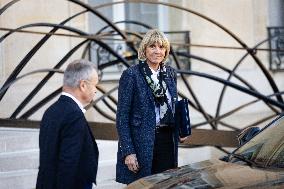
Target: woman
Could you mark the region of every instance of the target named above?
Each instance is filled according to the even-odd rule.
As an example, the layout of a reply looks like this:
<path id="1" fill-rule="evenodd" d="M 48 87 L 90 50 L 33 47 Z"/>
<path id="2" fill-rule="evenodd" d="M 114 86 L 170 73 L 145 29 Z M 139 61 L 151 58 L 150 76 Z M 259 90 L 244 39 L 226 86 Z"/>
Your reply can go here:
<path id="1" fill-rule="evenodd" d="M 176 73 L 174 69 L 164 64 L 169 55 L 170 45 L 168 40 L 163 33 L 155 29 L 147 32 L 142 41 L 139 48 L 138 53 L 139 64 L 132 66 L 123 72 L 119 82 L 117 115 L 116 124 L 119 138 L 117 158 L 116 177 L 116 181 L 121 183 L 128 184 L 142 177 L 161 172 L 173 168 L 177 167 L 177 159 L 178 131 L 174 124 L 174 103 L 177 98 Z M 187 138 L 181 138 L 180 141 L 183 141 Z"/>

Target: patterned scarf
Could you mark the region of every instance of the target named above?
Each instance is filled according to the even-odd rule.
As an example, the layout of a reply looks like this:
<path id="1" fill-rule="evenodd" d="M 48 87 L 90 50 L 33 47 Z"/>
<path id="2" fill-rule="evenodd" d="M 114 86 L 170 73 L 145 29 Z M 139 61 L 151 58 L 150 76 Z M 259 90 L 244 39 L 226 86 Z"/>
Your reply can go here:
<path id="1" fill-rule="evenodd" d="M 151 90 L 155 100 L 155 105 L 159 107 L 160 117 L 160 124 L 163 124 L 172 125 L 174 120 L 173 118 L 173 114 L 170 104 L 169 106 L 169 101 L 166 94 L 167 86 L 164 80 L 164 78 L 166 75 L 166 69 L 162 64 L 160 67 L 160 73 L 158 74 L 158 78 L 159 82 L 155 83 L 151 77 L 152 73 L 151 69 L 149 68 L 148 64 L 142 61 L 139 61 L 139 67 L 147 83 Z"/>

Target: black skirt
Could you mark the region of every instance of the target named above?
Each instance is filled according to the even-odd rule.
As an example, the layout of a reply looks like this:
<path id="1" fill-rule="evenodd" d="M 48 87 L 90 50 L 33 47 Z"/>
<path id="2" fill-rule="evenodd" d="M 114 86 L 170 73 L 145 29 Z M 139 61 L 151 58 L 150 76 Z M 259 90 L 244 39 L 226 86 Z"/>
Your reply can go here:
<path id="1" fill-rule="evenodd" d="M 155 137 L 155 141 L 153 153 L 152 168 L 152 174 L 160 173 L 166 170 L 170 169 L 175 168 L 174 153 L 174 136 L 173 129 L 169 126 L 165 127 L 161 127 L 156 129 Z"/>

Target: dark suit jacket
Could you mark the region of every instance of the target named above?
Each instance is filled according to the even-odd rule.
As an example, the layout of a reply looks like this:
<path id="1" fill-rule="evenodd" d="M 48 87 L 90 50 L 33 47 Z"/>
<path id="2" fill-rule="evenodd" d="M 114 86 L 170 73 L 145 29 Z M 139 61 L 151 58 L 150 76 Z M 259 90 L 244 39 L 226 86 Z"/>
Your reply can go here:
<path id="1" fill-rule="evenodd" d="M 155 138 L 156 118 L 154 100 L 151 90 L 139 69 L 139 65 L 135 65 L 124 71 L 120 79 L 118 93 L 118 101 L 116 123 L 119 138 L 118 145 L 116 173 L 116 181 L 123 183 L 128 184 L 140 178 L 151 174 L 154 144 Z M 177 98 L 176 73 L 174 69 L 166 65 L 166 70 L 167 76 L 164 78 L 172 98 L 172 102 Z M 138 173 L 134 173 L 128 170 L 128 169 L 124 162 L 125 157 L 130 154 L 136 154 L 141 169 Z M 177 165 L 178 143 L 178 131 L 176 127 L 174 134 L 174 156 L 176 165 Z"/>
<path id="2" fill-rule="evenodd" d="M 36 189 L 81 189 L 88 183 L 96 183 L 96 178 L 98 163 L 98 149 L 97 145 L 86 120 L 83 113 L 77 104 L 69 97 L 65 96 L 61 96 L 58 101 L 49 107 L 44 114 L 42 120 L 40 127 L 39 143 L 40 151 L 40 163 Z"/>

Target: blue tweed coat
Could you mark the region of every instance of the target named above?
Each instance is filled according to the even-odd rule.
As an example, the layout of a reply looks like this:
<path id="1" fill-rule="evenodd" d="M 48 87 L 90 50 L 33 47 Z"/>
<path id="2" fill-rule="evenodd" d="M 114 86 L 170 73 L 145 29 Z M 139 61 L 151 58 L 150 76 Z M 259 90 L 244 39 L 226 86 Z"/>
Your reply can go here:
<path id="1" fill-rule="evenodd" d="M 153 151 L 155 136 L 156 118 L 154 100 L 151 90 L 139 69 L 139 65 L 134 65 L 123 72 L 119 82 L 118 97 L 118 101 L 116 123 L 119 138 L 118 145 L 116 173 L 116 181 L 121 183 L 128 184 L 140 178 L 151 174 Z M 174 69 L 166 65 L 166 70 L 167 76 L 165 80 L 172 98 L 172 102 L 177 98 L 176 77 L 176 73 Z M 136 154 L 140 168 L 140 172 L 136 173 L 130 172 L 124 162 L 124 158 L 130 154 Z M 177 164 L 177 160 L 178 130 L 176 129 L 174 133 L 175 143 L 175 154 L 176 166 Z"/>

